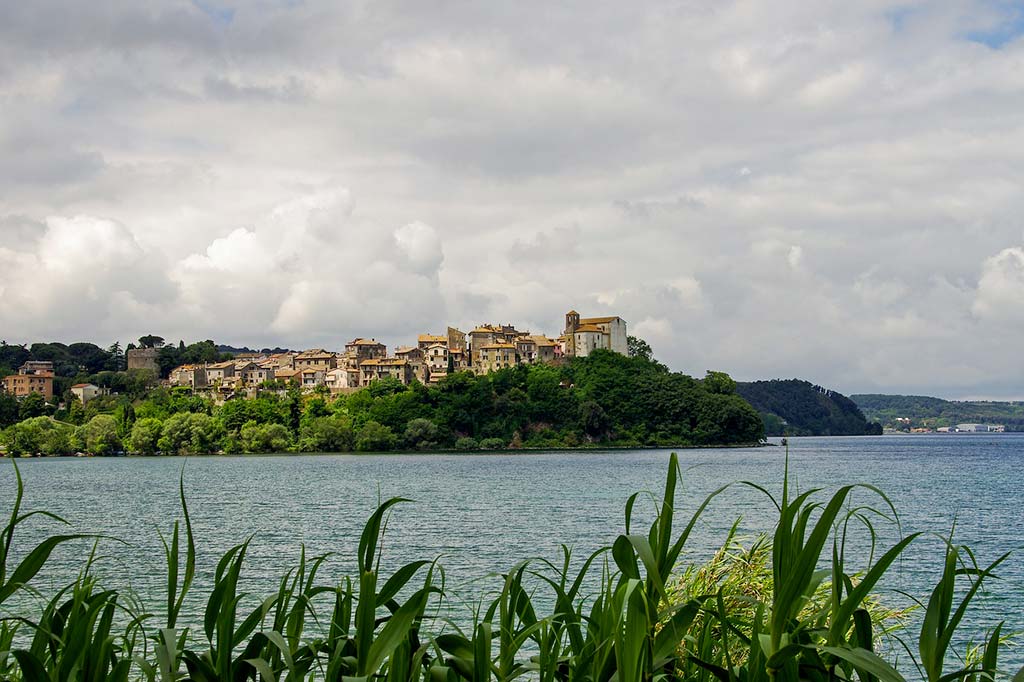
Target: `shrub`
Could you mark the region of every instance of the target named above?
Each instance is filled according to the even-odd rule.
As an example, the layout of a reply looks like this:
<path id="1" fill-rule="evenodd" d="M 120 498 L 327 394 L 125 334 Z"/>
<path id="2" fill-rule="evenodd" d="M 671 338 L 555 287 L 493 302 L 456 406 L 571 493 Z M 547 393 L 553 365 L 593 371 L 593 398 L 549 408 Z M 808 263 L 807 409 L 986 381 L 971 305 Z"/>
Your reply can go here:
<path id="1" fill-rule="evenodd" d="M 490 438 L 485 438 L 480 441 L 480 449 L 487 450 L 500 450 L 505 449 L 507 442 L 502 438 L 492 437 Z"/>
<path id="2" fill-rule="evenodd" d="M 470 437 L 462 437 L 457 439 L 454 447 L 458 450 L 465 450 L 465 451 L 478 449 L 480 446 L 479 442 L 474 438 Z"/>

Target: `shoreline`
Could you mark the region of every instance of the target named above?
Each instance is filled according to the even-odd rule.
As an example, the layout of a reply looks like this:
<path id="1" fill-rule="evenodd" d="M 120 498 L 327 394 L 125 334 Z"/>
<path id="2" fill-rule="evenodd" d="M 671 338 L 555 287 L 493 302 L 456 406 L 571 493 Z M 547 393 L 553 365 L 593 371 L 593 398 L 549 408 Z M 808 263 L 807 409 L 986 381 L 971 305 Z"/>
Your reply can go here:
<path id="1" fill-rule="evenodd" d="M 719 449 L 746 449 L 768 447 L 778 447 L 776 443 L 761 442 L 755 443 L 708 445 L 624 446 L 607 445 L 591 447 L 526 447 L 489 450 L 467 450 L 447 449 L 364 451 L 310 452 L 230 453 L 174 454 L 159 454 L 151 455 L 131 454 L 97 455 L 82 453 L 59 455 L 18 455 L 16 459 L 101 459 L 122 458 L 145 459 L 184 458 L 231 458 L 317 456 L 412 455 L 493 455 L 502 454 L 559 452 L 564 453 L 586 453 L 649 450 L 696 450 Z M 6 453 L 0 452 L 1 458 L 13 458 Z"/>

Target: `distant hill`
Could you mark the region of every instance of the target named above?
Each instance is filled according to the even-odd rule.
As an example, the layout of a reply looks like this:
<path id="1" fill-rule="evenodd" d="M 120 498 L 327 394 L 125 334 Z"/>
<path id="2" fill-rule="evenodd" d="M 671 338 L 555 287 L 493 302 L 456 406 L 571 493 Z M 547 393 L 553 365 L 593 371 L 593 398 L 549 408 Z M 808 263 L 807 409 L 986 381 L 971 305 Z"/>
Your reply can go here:
<path id="1" fill-rule="evenodd" d="M 882 430 L 881 424 L 869 423 L 855 402 L 843 395 L 799 379 L 781 380 L 774 380 L 737 383 L 737 392 L 761 414 L 768 436 L 793 435 L 810 435 L 827 436 L 880 434 Z"/>
<path id="2" fill-rule="evenodd" d="M 879 421 L 887 427 L 906 430 L 915 427 L 938 428 L 964 423 L 975 423 L 1004 424 L 1007 431 L 1024 431 L 1024 402 L 968 401 L 951 401 L 929 396 L 871 394 L 860 394 L 849 396 L 868 418 Z M 908 420 L 898 423 L 897 419 Z"/>
<path id="3" fill-rule="evenodd" d="M 253 349 L 246 347 L 235 347 L 228 345 L 218 345 L 217 350 L 222 353 L 229 353 L 233 355 L 245 354 L 249 355 L 256 354 L 262 354 L 267 355 L 281 353 L 294 352 L 289 349 L 283 348 L 273 348 Z"/>

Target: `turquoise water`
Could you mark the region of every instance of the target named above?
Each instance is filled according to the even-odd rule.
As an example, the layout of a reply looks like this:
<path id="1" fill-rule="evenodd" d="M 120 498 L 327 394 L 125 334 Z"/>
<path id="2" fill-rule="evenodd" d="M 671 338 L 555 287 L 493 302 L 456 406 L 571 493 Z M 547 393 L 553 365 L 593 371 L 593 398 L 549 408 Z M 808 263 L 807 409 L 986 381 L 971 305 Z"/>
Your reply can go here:
<path id="1" fill-rule="evenodd" d="M 361 527 L 381 497 L 402 496 L 416 500 L 399 508 L 386 531 L 385 562 L 393 567 L 414 559 L 440 557 L 454 594 L 467 597 L 498 583 L 491 575 L 530 555 L 557 559 L 560 543 L 572 544 L 579 555 L 612 542 L 623 526 L 622 506 L 632 492 L 662 488 L 669 450 L 634 451 L 419 455 L 302 455 L 190 458 L 35 459 L 18 462 L 26 483 L 26 509 L 43 508 L 64 516 L 75 530 L 103 534 L 126 542 L 102 541 L 100 571 L 119 587 L 129 584 L 159 610 L 163 587 L 162 550 L 156 530 L 169 531 L 178 512 L 178 477 L 183 465 L 186 490 L 200 553 L 200 581 L 208 581 L 220 553 L 254 533 L 244 578 L 245 587 L 265 597 L 282 574 L 297 561 L 301 542 L 310 553 L 336 552 L 322 578 L 350 570 Z M 790 463 L 801 488 L 822 487 L 830 491 L 847 482 L 867 482 L 883 488 L 898 509 L 904 533 L 919 530 L 947 532 L 956 520 L 956 540 L 973 546 L 981 563 L 1016 549 L 971 618 L 978 629 L 1005 619 L 1009 628 L 1024 630 L 1024 476 L 1024 436 L 1002 435 L 790 439 Z M 706 494 L 725 483 L 746 478 L 777 492 L 783 477 L 784 448 L 687 450 L 680 453 L 685 472 L 679 501 L 684 510 L 693 510 Z M 698 561 L 719 546 L 733 521 L 741 516 L 744 533 L 769 530 L 771 505 L 760 493 L 738 485 L 721 494 L 698 525 L 687 558 Z M 942 564 L 941 540 L 927 537 L 912 546 L 886 588 L 926 596 Z M 89 544 L 59 549 L 37 586 L 64 584 L 80 569 Z M 9 508 L 13 492 L 11 463 L 0 462 L 0 510 Z M 20 540 L 23 548 L 55 524 L 38 522 Z M 856 501 L 879 503 L 871 494 L 857 492 Z M 202 606 L 194 602 L 188 609 L 195 615 Z M 891 540 L 897 531 L 891 527 L 883 533 Z"/>

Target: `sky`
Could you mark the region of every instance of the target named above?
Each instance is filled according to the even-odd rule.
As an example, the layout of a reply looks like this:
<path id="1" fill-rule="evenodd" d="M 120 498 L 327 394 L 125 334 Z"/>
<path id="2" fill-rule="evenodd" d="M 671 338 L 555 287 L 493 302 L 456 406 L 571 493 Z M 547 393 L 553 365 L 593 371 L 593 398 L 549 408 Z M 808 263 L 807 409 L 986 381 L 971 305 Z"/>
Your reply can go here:
<path id="1" fill-rule="evenodd" d="M 12 342 L 88 340 L 104 346 L 148 334 L 237 345 L 340 348 L 356 335 L 407 345 L 418 334 L 494 321 L 557 336 L 569 308 L 587 316 L 620 315 L 669 367 L 698 376 L 713 368 L 743 380 L 800 377 L 839 391 L 927 394 L 950 398 L 1024 399 L 1024 3 L 993 0 L 814 2 L 689 1 L 437 2 L 125 2 L 40 0 L 0 4 L 0 337 Z"/>

